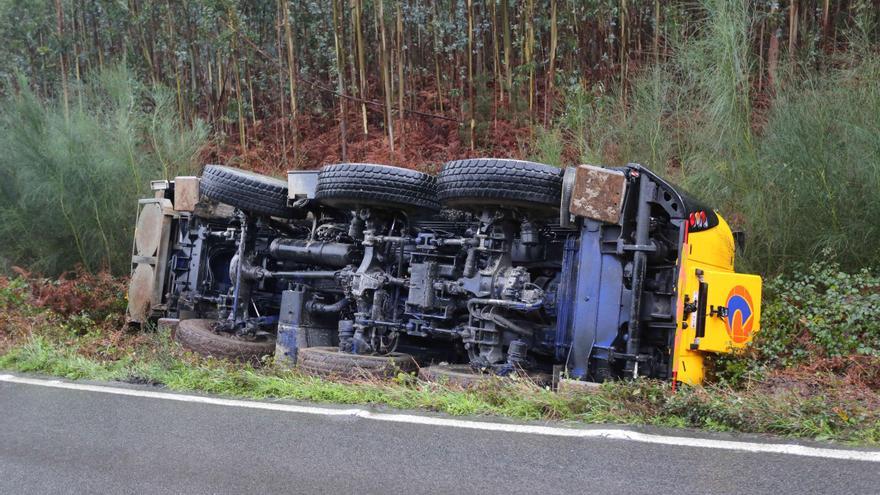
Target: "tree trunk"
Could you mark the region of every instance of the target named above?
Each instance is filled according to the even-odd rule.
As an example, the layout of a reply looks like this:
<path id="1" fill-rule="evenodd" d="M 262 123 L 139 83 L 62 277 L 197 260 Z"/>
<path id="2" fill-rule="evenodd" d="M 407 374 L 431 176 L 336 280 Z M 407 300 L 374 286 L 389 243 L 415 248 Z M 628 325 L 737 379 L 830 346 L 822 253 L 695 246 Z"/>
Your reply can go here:
<path id="1" fill-rule="evenodd" d="M 779 48 L 779 39 L 781 36 L 781 28 L 777 28 L 772 32 L 768 50 L 768 83 L 771 88 L 776 88 L 778 81 L 778 70 Z"/>
<path id="2" fill-rule="evenodd" d="M 764 83 L 764 47 L 765 39 L 766 19 L 763 19 L 760 26 L 758 41 L 759 45 L 758 68 L 758 91 L 759 95 L 763 91 Z"/>
<path id="3" fill-rule="evenodd" d="M 797 0 L 791 0 L 789 8 L 789 39 L 788 48 L 790 61 L 793 65 L 796 60 L 795 53 L 797 45 L 798 31 L 798 4 Z"/>
<path id="4" fill-rule="evenodd" d="M 557 14 L 557 0 L 550 0 L 550 41 L 549 68 L 547 76 L 545 101 L 544 116 L 544 124 L 549 125 L 549 115 L 552 110 L 552 105 L 555 77 L 556 53 L 558 41 Z"/>
<path id="5" fill-rule="evenodd" d="M 341 158 L 343 162 L 347 161 L 347 136 L 346 99 L 344 78 L 345 70 L 345 57 L 343 39 L 342 22 L 343 22 L 341 6 L 338 4 L 343 0 L 332 0 L 332 8 L 337 76 L 337 90 L 340 94 L 339 101 L 340 136 L 341 140 Z"/>
<path id="6" fill-rule="evenodd" d="M 512 103 L 513 96 L 512 89 L 512 78 L 511 55 L 512 50 L 509 14 L 509 0 L 501 0 L 502 14 L 502 25 L 504 52 L 505 83 L 508 94 L 508 104 Z"/>
<path id="7" fill-rule="evenodd" d="M 380 40 L 380 62 L 384 92 L 386 129 L 388 134 L 390 151 L 394 153 L 394 141 L 392 95 L 393 91 L 390 74 L 389 63 L 389 51 L 388 46 L 384 12 L 384 0 L 377 0 L 375 5 L 377 10 L 376 14 Z"/>
<path id="8" fill-rule="evenodd" d="M 286 141 L 285 108 L 285 96 L 284 92 L 285 80 L 285 72 L 283 62 L 278 62 L 278 84 L 279 120 L 280 126 L 279 139 L 281 143 L 281 154 L 282 164 L 286 169 L 288 166 L 288 157 Z M 286 0 L 277 0 L 277 17 L 282 20 L 280 23 L 275 23 L 276 35 L 276 49 L 280 56 L 283 52 L 284 43 L 282 33 L 282 25 L 286 20 L 282 3 L 286 3 Z"/>
<path id="9" fill-rule="evenodd" d="M 772 91 L 776 89 L 778 81 L 779 44 L 782 31 L 775 21 L 775 14 L 778 8 L 777 4 L 773 4 L 770 13 L 770 24 L 771 36 L 768 48 L 768 83 Z"/>
<path id="10" fill-rule="evenodd" d="M 822 25 L 822 34 L 825 46 L 829 46 L 831 40 L 829 39 L 830 35 L 830 0 L 824 0 L 823 6 Z"/>
<path id="11" fill-rule="evenodd" d="M 469 136 L 471 152 L 475 150 L 475 102 L 474 79 L 473 75 L 474 71 L 473 62 L 473 30 L 474 26 L 473 19 L 473 0 L 467 0 L 467 20 L 468 24 L 467 61 L 468 65 L 467 69 L 468 79 L 469 123 Z"/>
<path id="12" fill-rule="evenodd" d="M 398 0 L 396 6 L 396 39 L 398 87 L 398 116 L 401 126 L 399 137 L 399 142 L 401 151 L 405 150 L 405 135 L 406 121 L 404 115 L 404 100 L 405 94 L 404 65 L 405 61 L 403 47 L 403 25 L 401 4 L 402 0 Z"/>
<path id="13" fill-rule="evenodd" d="M 247 152 L 246 125 L 242 100 L 241 75 L 238 61 L 239 55 L 238 45 L 239 31 L 239 27 L 236 22 L 234 27 L 235 31 L 233 41 L 232 39 L 233 76 L 235 80 L 236 101 L 237 107 L 238 125 L 240 145 L 243 152 Z"/>
<path id="14" fill-rule="evenodd" d="M 299 163 L 298 158 L 298 125 L 297 121 L 298 117 L 297 92 L 296 63 L 296 50 L 291 26 L 288 0 L 279 0 L 283 8 L 283 20 L 287 49 L 287 69 L 290 97 L 291 124 L 294 168 L 298 168 Z"/>
<path id="15" fill-rule="evenodd" d="M 628 33 L 627 29 L 628 9 L 626 0 L 620 0 L 620 12 L 619 16 L 620 34 L 619 40 L 620 88 L 621 101 L 624 109 L 626 108 L 627 96 L 627 74 L 628 62 L 627 58 L 628 44 Z"/>
<path id="16" fill-rule="evenodd" d="M 61 0 L 55 0 L 56 20 L 56 25 L 57 33 L 60 49 L 59 57 L 62 86 L 62 90 L 65 118 L 67 121 L 69 118 L 69 88 L 67 74 L 67 69 L 65 61 L 64 38 L 64 14 Z"/>
<path id="17" fill-rule="evenodd" d="M 358 73 L 359 78 L 358 83 L 359 97 L 363 100 L 367 100 L 367 81 L 365 63 L 365 56 L 364 37 L 362 27 L 363 5 L 361 0 L 351 0 L 354 31 L 356 45 Z M 362 127 L 364 135 L 368 135 L 368 127 L 366 103 L 361 102 Z"/>
<path id="18" fill-rule="evenodd" d="M 526 26 L 525 30 L 526 34 L 524 42 L 524 62 L 528 67 L 529 80 L 528 85 L 528 110 L 530 122 L 534 122 L 535 77 L 535 69 L 533 61 L 533 52 L 535 35 L 534 28 L 534 0 L 526 0 L 526 5 L 525 20 Z"/>
<path id="19" fill-rule="evenodd" d="M 504 102 L 504 85 L 502 82 L 502 74 L 498 38 L 496 0 L 487 0 L 491 7 L 490 11 L 491 19 L 490 23 L 492 27 L 491 36 L 491 40 L 493 48 L 493 76 L 495 84 L 498 86 L 499 93 L 499 97 L 495 106 L 496 116 L 497 118 L 497 106 Z"/>
<path id="20" fill-rule="evenodd" d="M 659 64 L 660 50 L 659 46 L 661 29 L 661 11 L 660 0 L 655 0 L 654 7 L 654 28 L 652 49 L 654 53 L 654 60 L 655 64 Z"/>
<path id="21" fill-rule="evenodd" d="M 435 76 L 437 92 L 437 97 L 439 104 L 439 111 L 442 115 L 444 112 L 443 99 L 443 92 L 441 76 L 440 61 L 440 55 L 439 48 L 442 42 L 442 40 L 438 33 L 439 17 L 439 3 L 435 3 L 435 7 L 432 26 L 433 40 L 433 53 L 435 69 Z"/>

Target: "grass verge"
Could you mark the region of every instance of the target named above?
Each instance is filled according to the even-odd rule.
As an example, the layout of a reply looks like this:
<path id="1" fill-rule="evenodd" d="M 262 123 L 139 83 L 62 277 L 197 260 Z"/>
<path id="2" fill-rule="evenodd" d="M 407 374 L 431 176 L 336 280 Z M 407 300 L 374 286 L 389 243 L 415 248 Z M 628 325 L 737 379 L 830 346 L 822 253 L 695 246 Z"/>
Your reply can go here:
<path id="1" fill-rule="evenodd" d="M 419 409 L 455 415 L 492 415 L 524 420 L 558 420 L 588 423 L 608 423 L 701 428 L 716 431 L 767 433 L 796 437 L 864 444 L 880 443 L 880 424 L 877 409 L 860 397 L 846 398 L 845 382 L 829 388 L 835 393 L 805 395 L 796 387 L 735 389 L 726 386 L 686 387 L 673 393 L 667 383 L 645 380 L 604 384 L 595 393 L 566 395 L 553 392 L 522 381 L 498 381 L 474 390 L 464 390 L 422 382 L 406 374 L 389 381 L 331 381 L 269 366 L 260 368 L 190 355 L 178 347 L 166 333 L 157 333 L 141 339 L 120 358 L 87 357 L 85 347 L 57 343 L 39 334 L 7 349 L 0 359 L 0 369 L 42 373 L 70 379 L 84 379 L 162 385 L 173 391 L 202 392 L 232 397 L 259 399 L 289 399 L 326 403 L 379 405 L 403 409 Z"/>
<path id="2" fill-rule="evenodd" d="M 728 374 L 716 383 L 702 387 L 681 387 L 674 393 L 667 382 L 643 380 L 606 383 L 593 393 L 563 394 L 540 388 L 529 382 L 500 379 L 470 391 L 419 381 L 414 376 L 402 374 L 389 381 L 335 381 L 307 376 L 294 371 L 276 368 L 270 361 L 259 367 L 198 356 L 183 350 L 165 331 L 130 333 L 120 330 L 123 316 L 117 303 L 86 305 L 92 312 L 78 311 L 64 301 L 81 301 L 85 294 L 101 294 L 112 301 L 122 287 L 109 279 L 88 280 L 85 274 L 75 280 L 45 281 L 0 278 L 0 370 L 40 373 L 76 380 L 83 379 L 160 385 L 174 391 L 201 392 L 231 397 L 258 399 L 285 399 L 328 403 L 373 405 L 464 415 L 502 416 L 520 420 L 544 420 L 699 428 L 711 430 L 777 434 L 785 436 L 863 444 L 880 444 L 880 395 L 873 381 L 865 385 L 867 374 L 851 372 L 857 369 L 880 369 L 880 358 L 873 356 L 837 356 L 838 364 L 824 368 L 814 365 L 806 371 L 791 368 Z"/>

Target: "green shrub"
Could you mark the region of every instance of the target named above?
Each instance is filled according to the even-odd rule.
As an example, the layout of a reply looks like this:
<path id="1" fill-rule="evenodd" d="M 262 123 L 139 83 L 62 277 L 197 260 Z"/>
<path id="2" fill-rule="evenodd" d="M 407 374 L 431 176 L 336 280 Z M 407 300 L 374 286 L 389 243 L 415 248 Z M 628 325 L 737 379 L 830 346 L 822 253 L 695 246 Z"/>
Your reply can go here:
<path id="1" fill-rule="evenodd" d="M 139 84 L 125 68 L 116 68 L 95 75 L 91 82 L 73 90 L 68 109 L 59 101 L 42 101 L 20 80 L 21 91 L 5 99 L 0 107 L 0 207 L 0 257 L 6 265 L 19 265 L 54 275 L 80 264 L 88 270 L 109 269 L 119 274 L 127 271 L 137 198 L 145 193 L 150 179 L 171 178 L 177 174 L 194 172 L 195 155 L 205 141 L 207 130 L 200 121 L 191 126 L 181 124 L 176 113 L 173 94 L 161 87 L 146 88 Z"/>
<path id="2" fill-rule="evenodd" d="M 880 356 L 880 320 L 876 319 L 880 311 L 880 274 L 866 269 L 852 273 L 844 272 L 835 261 L 820 261 L 796 270 L 792 274 L 779 276 L 765 281 L 762 302 L 761 328 L 745 353 L 718 356 L 714 360 L 716 378 L 723 383 L 736 386 L 746 383 L 749 378 L 759 378 L 765 371 L 804 364 L 808 365 L 820 359 L 855 355 Z M 826 251 L 823 256 L 830 259 L 830 253 Z"/>
<path id="3" fill-rule="evenodd" d="M 0 310 L 4 310 L 16 308 L 20 306 L 27 300 L 28 296 L 29 286 L 26 280 L 22 276 L 11 279 L 0 278 Z"/>
<path id="4" fill-rule="evenodd" d="M 880 321 L 877 317 L 880 312 L 880 275 L 866 269 L 853 273 L 843 272 L 835 262 L 821 261 L 791 275 L 777 277 L 765 283 L 761 321 L 762 325 L 755 344 L 762 360 L 789 364 L 817 357 L 832 357 L 853 354 L 880 355 Z"/>

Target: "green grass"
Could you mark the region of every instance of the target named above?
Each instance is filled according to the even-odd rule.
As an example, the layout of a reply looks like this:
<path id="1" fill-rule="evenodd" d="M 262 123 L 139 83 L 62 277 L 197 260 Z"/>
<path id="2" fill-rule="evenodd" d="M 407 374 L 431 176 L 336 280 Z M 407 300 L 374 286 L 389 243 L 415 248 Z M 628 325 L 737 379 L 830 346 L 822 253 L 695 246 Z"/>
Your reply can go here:
<path id="1" fill-rule="evenodd" d="M 863 444 L 880 443 L 880 428 L 876 411 L 867 410 L 856 401 L 841 404 L 838 398 L 819 396 L 804 398 L 795 394 L 742 391 L 723 386 L 683 388 L 674 394 L 667 383 L 644 380 L 603 384 L 595 393 L 570 395 L 539 388 L 529 383 L 497 381 L 475 390 L 464 390 L 421 382 L 406 374 L 389 381 L 357 382 L 334 381 L 304 375 L 268 365 L 261 368 L 193 356 L 183 352 L 164 332 L 152 335 L 119 359 L 88 358 L 81 355 L 77 343 L 67 339 L 63 344 L 37 335 L 9 349 L 0 358 L 0 369 L 22 372 L 41 373 L 76 380 L 82 379 L 157 384 L 174 391 L 201 392 L 230 397 L 257 399 L 285 399 L 322 403 L 376 405 L 401 409 L 435 411 L 456 416 L 477 415 L 508 417 L 519 420 L 555 420 L 588 423 L 606 423 L 676 427 L 693 427 L 716 431 L 735 431 L 778 434 L 795 437 L 835 440 Z"/>

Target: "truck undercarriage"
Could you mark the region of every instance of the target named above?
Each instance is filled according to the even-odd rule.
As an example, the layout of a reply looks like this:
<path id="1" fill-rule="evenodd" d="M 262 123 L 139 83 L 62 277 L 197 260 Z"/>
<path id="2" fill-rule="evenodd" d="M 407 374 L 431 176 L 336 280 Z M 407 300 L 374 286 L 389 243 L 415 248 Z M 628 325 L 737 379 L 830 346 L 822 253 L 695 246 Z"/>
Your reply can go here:
<path id="1" fill-rule="evenodd" d="M 186 178 L 156 185 L 156 199 L 143 200 L 136 237 L 129 315 L 137 323 L 153 317 L 180 318 L 176 337 L 186 346 L 205 354 L 252 359 L 274 351 L 275 359 L 313 373 L 388 375 L 422 366 L 426 375 L 471 373 L 548 375 L 557 367 L 573 378 L 597 381 L 623 377 L 674 378 L 677 338 L 705 296 L 688 299 L 680 288 L 683 253 L 689 235 L 719 227 L 719 217 L 637 164 L 610 170 L 583 166 L 566 170 L 539 164 L 512 160 L 484 159 L 449 162 L 437 177 L 410 170 L 371 164 L 328 165 L 319 172 L 291 172 L 286 182 L 222 166 L 208 165 L 200 179 Z M 136 242 L 146 232 L 160 231 L 158 242 Z"/>

